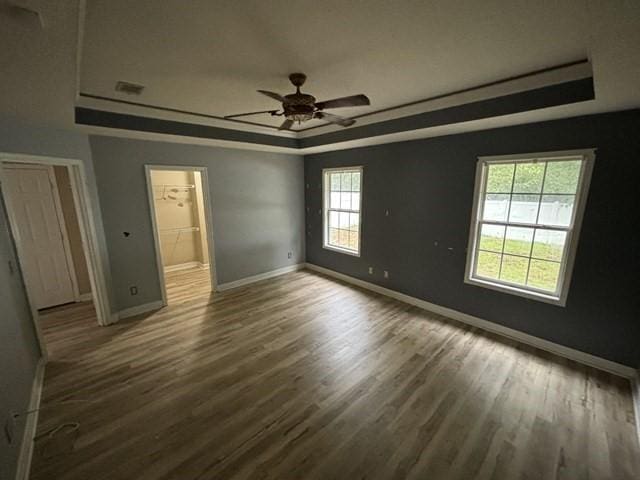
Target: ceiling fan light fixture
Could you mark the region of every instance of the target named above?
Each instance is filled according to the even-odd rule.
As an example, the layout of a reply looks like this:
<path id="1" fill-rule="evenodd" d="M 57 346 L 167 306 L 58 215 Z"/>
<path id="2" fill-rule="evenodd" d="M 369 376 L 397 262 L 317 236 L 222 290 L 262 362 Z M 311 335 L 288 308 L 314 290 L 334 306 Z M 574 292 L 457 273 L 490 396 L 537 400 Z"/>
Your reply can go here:
<path id="1" fill-rule="evenodd" d="M 313 118 L 313 114 L 311 113 L 294 113 L 286 115 L 286 118 L 294 122 L 300 123 L 305 122 Z"/>
<path id="2" fill-rule="evenodd" d="M 225 116 L 228 119 L 261 113 L 269 113 L 273 116 L 284 116 L 285 120 L 278 128 L 278 130 L 288 130 L 296 122 L 300 124 L 315 118 L 322 120 L 329 123 L 347 127 L 355 124 L 356 120 L 329 113 L 323 112 L 326 109 L 371 105 L 369 99 L 365 94 L 352 95 L 316 103 L 315 97 L 301 92 L 300 88 L 305 82 L 307 76 L 302 73 L 292 73 L 289 77 L 290 81 L 296 88 L 296 92 L 284 96 L 274 92 L 259 89 L 258 92 L 282 104 L 282 112 L 270 111 L 251 112 Z"/>

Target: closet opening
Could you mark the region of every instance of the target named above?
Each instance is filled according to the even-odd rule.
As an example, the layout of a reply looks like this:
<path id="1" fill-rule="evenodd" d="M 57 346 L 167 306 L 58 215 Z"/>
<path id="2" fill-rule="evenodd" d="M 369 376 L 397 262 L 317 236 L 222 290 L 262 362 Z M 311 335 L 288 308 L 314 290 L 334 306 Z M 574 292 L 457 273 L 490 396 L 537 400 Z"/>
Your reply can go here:
<path id="1" fill-rule="evenodd" d="M 146 172 L 159 276 L 164 305 L 178 304 L 211 294 L 216 285 L 211 214 L 207 170 L 203 167 L 185 167 L 146 165 Z"/>

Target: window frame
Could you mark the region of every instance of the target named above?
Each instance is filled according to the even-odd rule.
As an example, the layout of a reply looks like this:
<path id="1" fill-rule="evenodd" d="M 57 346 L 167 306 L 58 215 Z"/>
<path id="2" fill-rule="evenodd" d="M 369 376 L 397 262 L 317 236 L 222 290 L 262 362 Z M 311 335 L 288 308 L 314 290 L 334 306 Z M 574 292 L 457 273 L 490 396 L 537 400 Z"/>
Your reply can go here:
<path id="1" fill-rule="evenodd" d="M 479 156 L 477 160 L 473 201 L 466 261 L 464 282 L 469 284 L 565 307 L 570 286 L 578 243 L 595 160 L 596 148 L 586 149 L 493 156 Z M 567 234 L 558 277 L 558 287 L 554 294 L 532 287 L 522 286 L 504 281 L 478 277 L 474 275 L 477 259 L 480 226 L 484 223 L 479 217 L 482 213 L 482 202 L 487 178 L 488 166 L 492 164 L 507 163 L 529 163 L 536 160 L 543 161 L 577 158 L 582 157 L 583 164 L 578 181 L 571 224 L 567 228 L 549 225 L 542 228 L 562 230 Z M 520 224 L 516 222 L 510 222 L 497 222 L 508 225 L 530 227 L 530 224 Z"/>
<path id="2" fill-rule="evenodd" d="M 353 256 L 357 257 L 361 257 L 362 245 L 363 209 L 363 191 L 364 183 L 363 166 L 352 166 L 325 168 L 322 171 L 322 210 L 323 234 L 322 245 L 324 249 Z M 356 172 L 360 173 L 360 207 L 358 212 L 351 210 L 348 212 L 359 213 L 360 219 L 358 233 L 358 250 L 356 251 L 328 244 L 329 220 L 329 211 L 334 209 L 329 209 L 329 198 L 330 184 L 327 180 L 330 173 L 335 173 L 337 172 L 345 173 L 352 172 Z"/>

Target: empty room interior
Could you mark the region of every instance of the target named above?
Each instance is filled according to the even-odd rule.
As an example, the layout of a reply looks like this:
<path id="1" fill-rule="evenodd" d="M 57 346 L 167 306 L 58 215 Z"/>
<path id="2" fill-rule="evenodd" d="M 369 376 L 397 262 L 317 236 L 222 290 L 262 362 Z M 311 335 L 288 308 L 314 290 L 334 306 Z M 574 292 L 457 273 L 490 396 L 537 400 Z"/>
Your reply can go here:
<path id="1" fill-rule="evenodd" d="M 310 1 L 0 0 L 0 476 L 1 480 L 468 479 L 640 479 L 640 281 L 638 182 L 640 175 L 640 3 L 636 0 L 484 1 L 342 0 Z"/>

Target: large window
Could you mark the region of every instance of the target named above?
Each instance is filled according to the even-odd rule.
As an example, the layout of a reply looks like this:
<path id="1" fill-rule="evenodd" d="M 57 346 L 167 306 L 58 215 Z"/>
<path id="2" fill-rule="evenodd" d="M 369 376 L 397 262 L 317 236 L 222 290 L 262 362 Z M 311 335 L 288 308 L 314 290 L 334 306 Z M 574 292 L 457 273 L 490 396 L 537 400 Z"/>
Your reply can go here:
<path id="1" fill-rule="evenodd" d="M 566 299 L 593 160 L 593 150 L 517 156 L 493 157 L 479 157 L 466 276 L 467 282 L 553 303 L 564 305 Z"/>
<path id="2" fill-rule="evenodd" d="M 325 248 L 354 255 L 360 255 L 361 204 L 362 167 L 348 167 L 350 168 L 327 169 L 323 170 L 323 225 L 324 235 L 323 244 Z"/>

